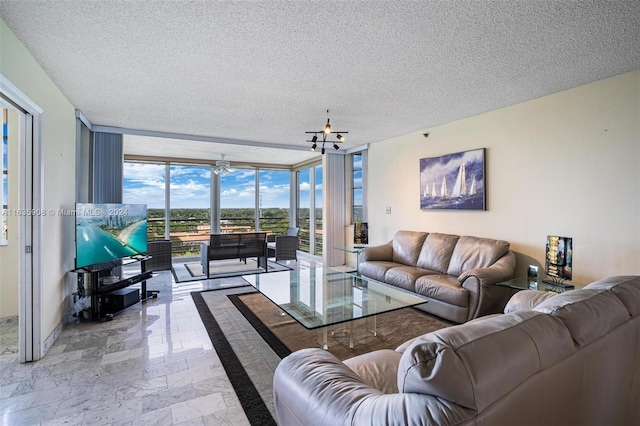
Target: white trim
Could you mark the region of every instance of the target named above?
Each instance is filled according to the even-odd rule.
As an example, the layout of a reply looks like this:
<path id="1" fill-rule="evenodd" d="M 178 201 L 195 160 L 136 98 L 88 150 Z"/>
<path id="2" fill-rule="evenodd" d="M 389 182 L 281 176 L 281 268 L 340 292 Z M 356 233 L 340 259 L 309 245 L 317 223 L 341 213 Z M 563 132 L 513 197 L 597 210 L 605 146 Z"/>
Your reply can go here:
<path id="1" fill-rule="evenodd" d="M 165 189 L 164 187 L 165 195 L 165 206 L 164 204 L 165 212 L 164 216 L 165 222 L 165 239 L 170 241 L 170 235 L 171 231 L 170 226 L 170 201 L 171 197 L 170 185 L 171 176 L 170 175 L 171 165 L 168 161 L 165 165 Z"/>
<path id="2" fill-rule="evenodd" d="M 356 153 L 358 152 L 368 150 L 369 146 L 369 144 L 364 144 L 366 145 L 361 145 L 356 147 L 350 148 L 345 151 L 347 155 L 348 154 Z"/>
<path id="3" fill-rule="evenodd" d="M 41 296 L 42 292 L 42 241 L 43 217 L 37 215 L 28 217 L 23 216 L 19 221 L 19 263 L 18 267 L 19 281 L 19 362 L 37 361 L 44 356 L 41 324 L 42 308 Z M 20 143 L 18 167 L 19 184 L 18 207 L 28 209 L 43 209 L 43 183 L 42 124 L 44 110 L 7 79 L 4 75 L 0 74 L 0 92 L 27 113 L 20 112 Z M 26 253 L 26 246 L 31 246 L 31 253 Z M 31 225 L 26 221 L 31 218 Z"/>
<path id="4" fill-rule="evenodd" d="M 290 194 L 289 215 L 289 219 L 290 227 L 297 227 L 298 204 L 298 193 L 297 176 L 297 172 L 290 172 L 290 177 L 289 181 L 290 187 Z"/>
<path id="5" fill-rule="evenodd" d="M 309 238 L 309 254 L 316 255 L 315 245 L 316 243 L 316 231 L 315 227 L 316 217 L 316 167 L 323 165 L 321 163 L 320 165 L 312 166 L 309 169 Z"/>
<path id="6" fill-rule="evenodd" d="M 216 234 L 220 233 L 221 207 L 221 198 L 220 179 L 220 175 L 213 172 L 214 166 L 211 166 L 211 178 L 210 201 L 210 234 Z"/>
<path id="7" fill-rule="evenodd" d="M 193 135 L 177 133 L 165 132 L 146 130 L 123 128 L 111 126 L 93 125 L 93 131 L 97 132 L 135 135 L 144 136 L 186 140 L 215 143 L 234 145 L 281 149 L 299 151 L 308 151 L 308 147 L 299 145 L 277 144 L 255 141 L 226 138 L 209 136 Z"/>
<path id="8" fill-rule="evenodd" d="M 27 112 L 35 116 L 43 114 L 44 110 L 29 98 L 19 89 L 0 73 L 0 92 L 9 99 Z"/>
<path id="9" fill-rule="evenodd" d="M 260 187 L 259 170 L 254 170 L 254 219 L 255 225 L 254 223 L 254 228 L 256 232 L 260 232 L 260 217 L 262 212 L 260 199 L 261 197 L 260 191 Z"/>
<path id="10" fill-rule="evenodd" d="M 93 127 L 91 123 L 81 111 L 76 109 L 76 117 L 91 131 L 93 131 Z"/>

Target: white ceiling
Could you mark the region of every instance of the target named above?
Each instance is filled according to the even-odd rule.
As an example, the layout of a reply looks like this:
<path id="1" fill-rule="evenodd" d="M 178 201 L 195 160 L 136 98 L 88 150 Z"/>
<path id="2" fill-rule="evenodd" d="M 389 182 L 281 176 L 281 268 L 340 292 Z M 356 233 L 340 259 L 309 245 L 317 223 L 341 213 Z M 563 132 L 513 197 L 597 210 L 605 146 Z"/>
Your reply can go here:
<path id="1" fill-rule="evenodd" d="M 538 97 L 640 68 L 640 0 L 527 1 L 161 1 L 1 0 L 0 15 L 46 71 L 63 93 L 93 124 L 197 136 L 192 142 L 131 137 L 126 144 L 126 152 L 144 155 L 218 159 L 224 153 L 228 160 L 269 164 L 294 164 L 315 155 L 309 151 L 305 131 L 322 130 L 329 113 L 334 129 L 349 131 L 344 148 L 381 141 Z M 258 142 L 259 147 L 229 146 L 227 139 Z M 264 143 L 275 144 L 276 148 L 263 149 Z M 287 145 L 300 151 L 283 150 Z"/>

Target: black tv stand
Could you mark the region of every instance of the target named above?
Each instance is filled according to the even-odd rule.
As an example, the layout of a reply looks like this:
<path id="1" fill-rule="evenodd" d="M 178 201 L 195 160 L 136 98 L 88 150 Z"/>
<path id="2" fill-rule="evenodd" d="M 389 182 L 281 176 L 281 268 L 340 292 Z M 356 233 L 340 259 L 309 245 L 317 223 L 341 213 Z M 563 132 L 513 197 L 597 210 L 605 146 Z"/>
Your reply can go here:
<path id="1" fill-rule="evenodd" d="M 141 290 L 139 294 L 135 299 L 135 303 L 139 302 L 143 302 L 150 298 L 157 298 L 159 290 L 147 290 L 146 281 L 152 277 L 153 271 L 147 271 L 146 262 L 151 259 L 151 256 L 137 256 L 132 258 L 122 259 L 86 268 L 81 268 L 73 271 L 79 274 L 78 288 L 84 288 L 84 280 L 85 274 L 90 275 L 91 319 L 96 320 L 105 319 L 109 322 L 119 312 L 118 308 L 106 302 L 114 298 L 114 292 L 136 284 L 141 283 Z M 105 282 L 105 277 L 111 277 L 111 271 L 115 268 L 131 264 L 140 262 L 140 273 L 135 275 L 120 278 L 114 281 Z M 131 305 L 127 305 L 119 308 L 123 309 Z"/>

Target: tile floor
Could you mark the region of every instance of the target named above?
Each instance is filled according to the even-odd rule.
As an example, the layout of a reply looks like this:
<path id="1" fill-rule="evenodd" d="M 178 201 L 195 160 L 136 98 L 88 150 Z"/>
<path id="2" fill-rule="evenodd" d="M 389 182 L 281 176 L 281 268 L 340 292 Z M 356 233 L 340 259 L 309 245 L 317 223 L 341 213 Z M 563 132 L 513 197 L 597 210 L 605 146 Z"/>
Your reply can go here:
<path id="1" fill-rule="evenodd" d="M 160 289 L 159 297 L 131 307 L 115 316 L 114 320 L 97 322 L 85 320 L 68 324 L 44 358 L 36 362 L 23 364 L 17 363 L 17 343 L 8 338 L 15 332 L 16 320 L 0 322 L 2 336 L 0 348 L 0 424 L 5 425 L 57 424 L 74 425 L 152 425 L 245 425 L 249 424 L 197 312 L 190 293 L 220 286 L 220 280 L 175 283 L 171 271 L 162 271 L 147 283 L 149 289 Z M 304 267 L 319 259 L 309 257 L 290 262 L 289 266 Z"/>

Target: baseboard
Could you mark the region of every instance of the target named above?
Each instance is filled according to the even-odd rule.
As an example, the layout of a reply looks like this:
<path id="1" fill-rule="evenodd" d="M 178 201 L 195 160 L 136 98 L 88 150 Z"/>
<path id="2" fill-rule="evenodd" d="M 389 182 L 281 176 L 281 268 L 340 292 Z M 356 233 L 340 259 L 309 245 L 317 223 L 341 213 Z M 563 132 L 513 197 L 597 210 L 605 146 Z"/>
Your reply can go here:
<path id="1" fill-rule="evenodd" d="M 64 328 L 64 317 L 56 326 L 50 334 L 43 343 L 42 347 L 42 351 L 40 355 L 39 359 L 43 358 L 48 351 L 53 345 L 61 333 Z"/>

